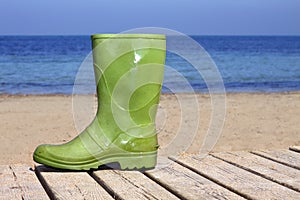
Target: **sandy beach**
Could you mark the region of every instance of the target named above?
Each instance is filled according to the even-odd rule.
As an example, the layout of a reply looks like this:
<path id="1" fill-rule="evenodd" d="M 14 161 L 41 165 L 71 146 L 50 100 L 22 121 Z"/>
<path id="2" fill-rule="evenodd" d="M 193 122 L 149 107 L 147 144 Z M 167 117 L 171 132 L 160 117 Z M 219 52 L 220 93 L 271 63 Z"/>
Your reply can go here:
<path id="1" fill-rule="evenodd" d="M 57 144 L 65 142 L 71 139 L 78 134 L 79 129 L 87 125 L 89 120 L 93 119 L 93 111 L 83 111 L 85 116 L 81 116 L 83 120 L 79 118 L 73 118 L 80 115 L 80 109 L 72 107 L 72 96 L 60 95 L 0 95 L 0 121 L 1 125 L 0 144 L 0 164 L 23 163 L 33 163 L 32 158 L 32 154 L 36 146 L 43 143 L 50 143 Z M 221 135 L 212 151 L 216 152 L 221 151 L 228 151 L 262 149 L 273 149 L 286 148 L 291 145 L 300 145 L 300 136 L 299 132 L 300 128 L 299 118 L 300 114 L 300 92 L 292 93 L 234 93 L 226 95 L 226 115 Z M 165 94 L 161 96 L 161 101 L 157 117 L 157 127 L 159 131 L 159 142 L 162 148 L 170 144 L 181 125 L 185 127 L 184 131 L 188 134 L 196 135 L 187 151 L 190 153 L 198 153 L 200 149 L 211 123 L 211 113 L 213 109 L 210 96 L 206 94 L 197 94 L 197 100 L 199 109 L 193 109 L 195 104 L 188 104 L 192 96 L 187 94 L 179 94 L 181 101 L 187 102 L 190 112 L 188 116 L 182 117 L 181 104 L 178 100 L 178 96 Z M 200 123 L 196 133 L 189 132 L 189 122 L 196 121 Z M 90 101 L 95 101 L 95 97 L 91 96 L 80 96 L 75 98 L 81 102 Z M 200 117 L 199 121 L 193 117 L 198 113 Z"/>

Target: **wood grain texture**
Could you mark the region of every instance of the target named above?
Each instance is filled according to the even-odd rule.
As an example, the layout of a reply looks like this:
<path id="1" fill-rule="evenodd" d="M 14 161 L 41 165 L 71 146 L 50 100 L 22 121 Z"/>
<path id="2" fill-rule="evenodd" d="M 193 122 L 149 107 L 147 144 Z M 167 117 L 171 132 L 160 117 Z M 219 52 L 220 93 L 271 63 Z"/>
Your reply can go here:
<path id="1" fill-rule="evenodd" d="M 270 180 L 300 192 L 300 170 L 295 169 L 281 164 L 265 158 L 252 154 L 248 152 L 224 152 L 220 153 L 215 153 L 212 155 L 232 164 L 251 172 L 259 175 Z"/>
<path id="2" fill-rule="evenodd" d="M 245 199 L 240 196 L 213 182 L 184 167 L 175 162 L 170 165 L 166 167 L 157 170 L 147 171 L 145 174 L 171 190 L 179 196 L 184 199 L 198 200 L 199 199 Z"/>
<path id="3" fill-rule="evenodd" d="M 101 199 L 106 200 L 113 199 L 107 192 L 107 191 L 100 186 L 87 172 L 72 172 L 53 170 L 49 168 L 43 166 L 39 166 L 35 168 L 41 181 L 45 188 L 47 188 L 49 196 L 53 199 L 67 199 L 65 200 L 74 199 L 83 199 L 88 200 Z"/>
<path id="4" fill-rule="evenodd" d="M 288 166 L 295 168 L 300 170 L 300 157 L 299 153 L 287 150 L 265 150 L 263 151 L 252 151 L 252 153 L 258 155 L 272 160 Z"/>
<path id="5" fill-rule="evenodd" d="M 300 146 L 292 146 L 288 148 L 291 150 L 299 153 L 300 153 Z"/>
<path id="6" fill-rule="evenodd" d="M 4 166 L 0 166 L 0 199 L 15 199 L 32 200 L 45 199 L 49 199 L 49 198 L 36 176 L 33 170 L 30 170 L 30 167 L 26 165 L 12 165 L 10 166 L 6 165 Z"/>
<path id="7" fill-rule="evenodd" d="M 177 197 L 141 173 L 136 171 L 107 170 L 100 170 L 92 173 L 92 175 L 99 183 L 105 187 L 110 191 L 111 195 L 117 199 L 131 200 L 142 199 L 178 199 Z"/>
<path id="8" fill-rule="evenodd" d="M 240 168 L 216 158 L 209 156 L 205 157 L 207 158 L 202 159 L 197 156 L 189 156 L 178 159 L 178 162 L 194 171 L 227 188 L 241 195 L 246 198 L 251 199 L 299 199 L 299 193 L 295 191 L 266 179 Z"/>

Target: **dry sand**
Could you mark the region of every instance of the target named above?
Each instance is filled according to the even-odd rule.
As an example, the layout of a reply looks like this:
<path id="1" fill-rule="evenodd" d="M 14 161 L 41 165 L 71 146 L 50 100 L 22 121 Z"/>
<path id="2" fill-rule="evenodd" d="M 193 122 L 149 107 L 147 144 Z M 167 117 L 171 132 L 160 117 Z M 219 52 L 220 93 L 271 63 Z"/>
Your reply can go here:
<path id="1" fill-rule="evenodd" d="M 94 97 L 90 96 L 76 96 L 76 102 L 75 112 L 72 106 L 72 96 L 54 95 L 30 96 L 20 96 L 0 95 L 0 123 L 1 127 L 0 142 L 0 164 L 21 163 L 25 163 L 32 164 L 32 154 L 36 146 L 43 143 L 54 143 L 56 144 L 68 141 L 78 133 L 75 127 L 83 128 L 93 116 L 93 109 L 79 108 L 81 103 L 94 101 Z M 241 93 L 235 94 L 227 94 L 226 101 L 226 115 L 224 125 L 219 139 L 213 149 L 213 151 L 227 151 L 244 150 L 286 148 L 291 145 L 300 145 L 300 93 L 294 93 L 254 94 Z M 162 149 L 172 146 L 177 148 L 178 142 L 172 143 L 176 138 L 183 143 L 196 135 L 189 147 L 188 152 L 195 153 L 199 152 L 209 129 L 214 130 L 210 125 L 211 121 L 211 113 L 214 108 L 217 114 L 222 122 L 222 114 L 218 112 L 218 108 L 212 106 L 210 95 L 197 94 L 197 100 L 199 107 L 198 111 L 192 95 L 184 94 L 177 96 L 171 95 L 162 95 L 157 118 L 157 125 L 159 132 L 159 141 Z M 196 132 L 192 130 L 199 121 L 199 127 Z M 73 114 L 77 117 L 82 113 L 84 115 L 74 121 Z M 200 114 L 200 119 L 196 118 L 197 114 Z"/>

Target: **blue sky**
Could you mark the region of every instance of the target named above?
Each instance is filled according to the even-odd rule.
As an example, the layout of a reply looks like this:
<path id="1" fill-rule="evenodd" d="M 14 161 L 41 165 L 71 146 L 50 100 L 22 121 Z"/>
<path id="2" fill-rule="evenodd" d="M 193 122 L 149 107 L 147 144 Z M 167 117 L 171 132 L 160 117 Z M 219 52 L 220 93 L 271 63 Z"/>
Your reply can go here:
<path id="1" fill-rule="evenodd" d="M 188 34 L 211 35 L 300 35 L 300 0 L 150 0 L 107 0 L 103 1 L 99 0 L 82 0 L 80 1 L 72 0 L 1 0 L 0 7 L 0 35 L 44 35 L 53 34 L 57 35 L 72 34 L 88 35 L 96 33 L 116 33 L 134 28 L 143 27 L 161 27 L 173 29 Z"/>

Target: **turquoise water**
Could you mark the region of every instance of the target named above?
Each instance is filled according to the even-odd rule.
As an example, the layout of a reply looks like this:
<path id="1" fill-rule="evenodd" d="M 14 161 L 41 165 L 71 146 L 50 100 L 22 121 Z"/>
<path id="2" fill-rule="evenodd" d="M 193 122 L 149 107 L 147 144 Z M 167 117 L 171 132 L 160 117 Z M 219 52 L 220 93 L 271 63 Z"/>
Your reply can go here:
<path id="1" fill-rule="evenodd" d="M 221 75 L 227 92 L 267 92 L 300 91 L 300 36 L 192 36 L 192 38 L 204 47 L 216 64 Z M 82 62 L 91 50 L 90 36 L 0 36 L 0 94 L 72 94 L 76 74 Z M 207 92 L 207 86 L 197 71 L 185 60 L 179 56 L 169 52 L 167 52 L 166 64 L 181 73 L 189 82 L 193 89 L 197 92 Z M 170 75 L 166 73 L 164 83 L 163 92 L 170 92 L 166 86 L 176 88 L 176 92 L 184 92 L 188 90 Z M 93 93 L 94 89 L 93 82 L 89 82 L 82 93 Z"/>

